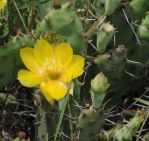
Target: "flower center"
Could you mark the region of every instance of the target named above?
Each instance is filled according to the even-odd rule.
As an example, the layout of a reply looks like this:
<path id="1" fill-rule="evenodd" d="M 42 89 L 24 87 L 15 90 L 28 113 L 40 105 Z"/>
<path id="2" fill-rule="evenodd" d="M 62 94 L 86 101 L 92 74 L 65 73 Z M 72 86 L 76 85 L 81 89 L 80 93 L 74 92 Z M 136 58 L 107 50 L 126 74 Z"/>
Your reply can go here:
<path id="1" fill-rule="evenodd" d="M 49 71 L 48 73 L 49 75 L 47 76 L 51 79 L 56 80 L 60 78 L 61 74 L 61 72 L 59 72 Z"/>
<path id="2" fill-rule="evenodd" d="M 44 65 L 44 70 L 46 71 L 44 71 L 46 75 L 47 79 L 55 79 L 53 80 L 59 79 L 62 73 L 61 68 L 61 62 L 59 60 L 54 57 L 49 57 L 51 58 L 46 58 Z"/>

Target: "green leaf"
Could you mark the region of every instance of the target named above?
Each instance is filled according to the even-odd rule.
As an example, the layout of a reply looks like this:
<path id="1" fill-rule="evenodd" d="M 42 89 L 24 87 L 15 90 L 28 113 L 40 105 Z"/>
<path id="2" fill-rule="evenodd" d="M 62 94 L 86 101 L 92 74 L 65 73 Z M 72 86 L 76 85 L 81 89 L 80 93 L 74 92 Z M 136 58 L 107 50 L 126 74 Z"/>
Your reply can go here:
<path id="1" fill-rule="evenodd" d="M 139 102 L 148 106 L 149 106 L 149 101 L 144 100 L 139 98 L 134 98 L 135 100 Z"/>
<path id="2" fill-rule="evenodd" d="M 59 119 L 58 124 L 56 128 L 56 129 L 54 136 L 54 141 L 56 141 L 58 135 L 61 125 L 63 118 L 66 107 L 68 101 L 70 89 L 71 87 L 71 81 L 68 85 L 67 93 L 66 97 L 63 98 L 63 101 L 61 101 L 62 103 L 61 111 Z"/>
<path id="3" fill-rule="evenodd" d="M 16 97 L 11 94 L 4 93 L 0 93 L 0 103 L 1 101 L 6 103 L 7 104 L 11 104 L 9 103 L 13 104 L 16 104 L 17 103 L 16 98 Z"/>

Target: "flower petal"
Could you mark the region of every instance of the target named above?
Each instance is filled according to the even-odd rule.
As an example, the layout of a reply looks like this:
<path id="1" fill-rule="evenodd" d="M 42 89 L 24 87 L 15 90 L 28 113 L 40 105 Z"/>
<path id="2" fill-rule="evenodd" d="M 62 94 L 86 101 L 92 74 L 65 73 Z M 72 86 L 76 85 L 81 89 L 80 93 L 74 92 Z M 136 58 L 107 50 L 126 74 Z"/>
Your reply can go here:
<path id="1" fill-rule="evenodd" d="M 54 104 L 54 100 L 51 96 L 51 94 L 50 96 L 48 92 L 47 94 L 46 83 L 47 82 L 42 82 L 40 86 L 41 93 L 42 93 L 48 102 L 52 105 Z"/>
<path id="2" fill-rule="evenodd" d="M 0 3 L 0 9 L 3 9 L 6 5 L 7 4 L 7 0 L 1 0 Z"/>
<path id="3" fill-rule="evenodd" d="M 50 95 L 53 99 L 58 100 L 62 98 L 66 95 L 67 91 L 67 87 L 65 83 L 64 85 L 64 83 L 57 80 L 51 80 L 47 81 L 48 82 L 44 85 L 46 85 L 46 90 L 48 95 Z"/>
<path id="4" fill-rule="evenodd" d="M 20 54 L 22 60 L 24 64 L 30 71 L 34 72 L 38 72 L 38 74 L 41 70 L 41 68 L 35 59 L 33 51 L 33 48 L 28 47 L 24 47 L 26 48 L 21 49 Z"/>
<path id="5" fill-rule="evenodd" d="M 40 39 L 40 40 L 36 42 L 34 49 L 34 54 L 36 59 L 40 65 L 44 65 L 45 62 L 47 58 L 51 58 L 53 55 L 53 48 L 46 40 L 42 39 Z"/>
<path id="6" fill-rule="evenodd" d="M 18 73 L 18 79 L 23 86 L 29 87 L 33 87 L 38 85 L 45 79 L 43 77 L 37 74 L 27 70 L 20 70 Z"/>
<path id="7" fill-rule="evenodd" d="M 69 64 L 73 56 L 73 51 L 70 45 L 71 44 L 66 43 L 62 43 L 58 45 L 57 45 L 55 49 L 55 55 L 56 59 L 60 60 L 63 68 Z"/>
<path id="8" fill-rule="evenodd" d="M 84 58 L 82 56 L 78 55 L 74 55 L 71 62 L 70 63 L 64 71 L 64 72 L 61 76 L 60 80 L 64 82 L 68 82 L 77 77 L 78 77 L 83 74 L 84 70 L 83 72 L 84 62 Z"/>

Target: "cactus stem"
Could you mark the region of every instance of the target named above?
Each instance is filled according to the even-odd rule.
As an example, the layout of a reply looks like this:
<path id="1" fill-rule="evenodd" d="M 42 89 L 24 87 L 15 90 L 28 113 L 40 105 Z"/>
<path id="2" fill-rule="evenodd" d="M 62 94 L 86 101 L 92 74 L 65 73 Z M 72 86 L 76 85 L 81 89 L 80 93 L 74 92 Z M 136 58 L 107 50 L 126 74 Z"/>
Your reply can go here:
<path id="1" fill-rule="evenodd" d="M 145 124 L 147 121 L 149 117 L 149 112 L 147 112 L 146 116 L 142 124 L 141 128 L 137 137 L 136 141 L 139 141 L 139 138 L 145 125 Z"/>

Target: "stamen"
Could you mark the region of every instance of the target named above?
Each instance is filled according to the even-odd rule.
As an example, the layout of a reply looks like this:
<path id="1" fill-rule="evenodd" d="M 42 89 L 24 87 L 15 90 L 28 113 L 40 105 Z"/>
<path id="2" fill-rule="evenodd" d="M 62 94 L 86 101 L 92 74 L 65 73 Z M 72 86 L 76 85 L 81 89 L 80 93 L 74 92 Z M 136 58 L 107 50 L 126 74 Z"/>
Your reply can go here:
<path id="1" fill-rule="evenodd" d="M 44 67 L 49 79 L 58 79 L 62 73 L 61 72 L 61 65 L 59 61 L 60 60 L 58 60 L 54 57 L 49 57 L 51 58 L 46 58 L 45 60 Z"/>

